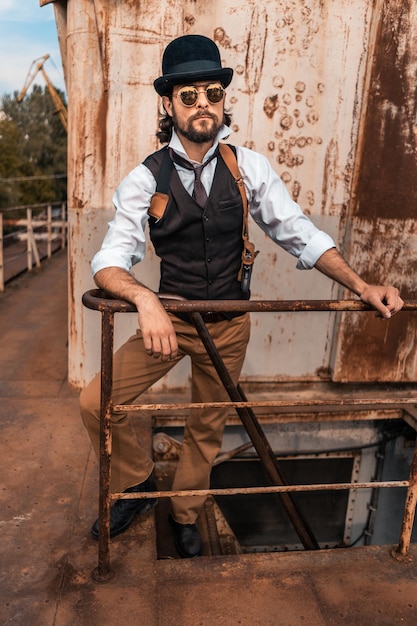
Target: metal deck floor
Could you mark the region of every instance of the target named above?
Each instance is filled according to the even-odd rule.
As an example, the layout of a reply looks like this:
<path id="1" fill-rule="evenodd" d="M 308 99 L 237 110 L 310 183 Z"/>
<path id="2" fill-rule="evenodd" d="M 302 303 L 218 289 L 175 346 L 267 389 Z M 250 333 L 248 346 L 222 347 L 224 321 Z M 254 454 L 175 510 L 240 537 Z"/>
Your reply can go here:
<path id="1" fill-rule="evenodd" d="M 193 560 L 156 559 L 155 522 L 153 512 L 136 521 L 126 533 L 112 541 L 111 555 L 114 578 L 106 584 L 93 583 L 90 575 L 97 562 L 97 543 L 90 538 L 89 529 L 97 514 L 97 465 L 79 417 L 77 394 L 67 386 L 67 265 L 65 252 L 57 254 L 38 271 L 21 277 L 0 295 L 0 423 L 2 432 L 0 461 L 1 485 L 0 625 L 19 624 L 26 626 L 142 625 L 147 626 L 323 626 L 331 625 L 384 626 L 417 624 L 417 545 L 412 546 L 413 563 L 401 564 L 390 557 L 390 546 L 309 552 L 198 558 Z M 138 420 L 137 428 L 146 427 Z"/>

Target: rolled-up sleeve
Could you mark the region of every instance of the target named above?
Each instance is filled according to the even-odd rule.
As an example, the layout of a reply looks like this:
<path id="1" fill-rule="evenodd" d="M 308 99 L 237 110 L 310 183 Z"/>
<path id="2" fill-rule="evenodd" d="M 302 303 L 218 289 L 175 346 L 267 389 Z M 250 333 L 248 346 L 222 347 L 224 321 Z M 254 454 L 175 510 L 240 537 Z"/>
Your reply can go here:
<path id="1" fill-rule="evenodd" d="M 107 232 L 100 249 L 93 258 L 91 265 L 93 276 L 99 271 L 107 267 L 119 267 L 129 271 L 133 265 L 139 262 L 144 258 L 146 249 L 145 228 L 148 218 L 148 210 L 151 198 L 156 188 L 156 181 L 147 167 L 141 164 L 129 173 L 116 190 L 112 199 L 115 210 L 114 218 L 109 223 Z"/>
<path id="2" fill-rule="evenodd" d="M 336 246 L 333 240 L 327 233 L 318 229 L 309 218 L 302 211 L 299 205 L 292 200 L 283 182 L 273 169 L 267 158 L 260 154 L 238 146 L 237 151 L 238 163 L 248 195 L 251 216 L 261 229 L 278 245 L 298 259 L 296 266 L 299 269 L 311 269 L 323 253 Z"/>

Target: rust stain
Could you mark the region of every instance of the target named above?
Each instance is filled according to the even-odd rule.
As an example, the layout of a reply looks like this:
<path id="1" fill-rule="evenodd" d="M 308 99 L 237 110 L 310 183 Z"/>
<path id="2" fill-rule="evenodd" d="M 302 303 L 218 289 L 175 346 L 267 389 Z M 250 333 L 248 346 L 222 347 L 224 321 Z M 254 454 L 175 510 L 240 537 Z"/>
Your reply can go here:
<path id="1" fill-rule="evenodd" d="M 69 292 L 68 296 L 69 304 L 69 339 L 70 345 L 76 345 L 79 330 L 82 337 L 83 335 L 82 329 L 77 328 L 76 317 L 76 312 L 79 307 L 79 303 L 75 301 L 75 279 L 77 267 L 76 258 L 73 251 L 71 242 L 75 240 L 72 236 L 69 240 L 68 269 Z"/>
<path id="2" fill-rule="evenodd" d="M 415 69 L 417 62 L 415 11 L 411 2 L 382 3 L 372 62 L 369 92 L 362 135 L 359 144 L 363 147 L 355 192 L 356 204 L 351 210 L 352 217 L 347 230 L 350 262 L 366 281 L 374 284 L 389 283 L 397 285 L 404 300 L 415 295 L 415 277 L 417 269 L 417 238 L 415 217 L 417 209 L 417 157 L 415 127 L 416 93 L 415 86 Z M 342 315 L 337 342 L 337 351 L 333 376 L 335 381 L 375 381 L 398 382 L 415 381 L 417 374 L 417 360 L 414 349 L 417 331 L 417 318 L 415 313 L 401 312 L 386 323 L 372 316 Z"/>
<path id="3" fill-rule="evenodd" d="M 86 106 L 85 102 L 80 102 L 78 105 L 77 128 L 77 135 L 75 140 L 79 144 L 71 149 L 71 144 L 69 147 L 69 153 L 73 155 L 74 161 L 73 171 L 71 176 L 71 162 L 69 165 L 70 182 L 69 189 L 69 194 L 71 194 L 68 199 L 69 206 L 73 208 L 82 209 L 87 203 L 84 194 L 84 167 L 85 157 L 87 150 L 87 133 Z"/>
<path id="4" fill-rule="evenodd" d="M 102 3 L 93 2 L 94 12 L 94 22 L 98 40 L 100 61 L 103 86 L 106 92 L 109 88 L 109 79 L 110 65 L 109 50 L 111 49 L 110 34 L 110 23 L 112 15 L 112 11 L 105 11 L 104 8 L 99 9 L 97 5 Z"/>
<path id="5" fill-rule="evenodd" d="M 232 47 L 231 38 L 228 36 L 224 28 L 220 27 L 216 27 L 214 31 L 213 37 L 214 41 L 218 42 L 221 46 L 227 49 L 233 48 Z"/>
<path id="6" fill-rule="evenodd" d="M 407 79 L 410 68 L 417 64 L 417 51 L 413 42 L 412 31 L 414 27 L 411 21 L 411 3 L 407 0 L 400 3 L 385 3 L 380 21 L 377 45 L 374 58 L 363 141 L 363 153 L 357 191 L 358 200 L 356 210 L 357 215 L 369 217 L 402 218 L 415 217 L 417 205 L 417 151 L 415 129 L 416 94 L 415 81 L 411 84 Z"/>
<path id="7" fill-rule="evenodd" d="M 96 129 L 95 136 L 98 143 L 98 151 L 100 158 L 100 163 L 97 164 L 97 168 L 101 171 L 103 179 L 105 174 L 106 166 L 107 144 L 107 131 L 106 127 L 107 123 L 108 105 L 108 92 L 103 91 L 97 108 Z"/>
<path id="8" fill-rule="evenodd" d="M 401 290 L 402 297 L 406 299 L 415 297 L 415 276 L 417 272 L 417 224 L 415 219 L 401 220 L 389 220 L 379 219 L 372 221 L 365 219 L 355 219 L 354 228 L 350 236 L 351 261 L 354 267 L 363 277 L 366 281 L 376 283 L 387 283 L 396 284 Z"/>
<path id="9" fill-rule="evenodd" d="M 266 97 L 264 102 L 263 109 L 268 118 L 272 118 L 279 105 L 279 101 L 278 94 L 274 94 L 274 95 Z"/>
<path id="10" fill-rule="evenodd" d="M 337 382 L 397 382 L 399 373 L 403 382 L 414 380 L 415 356 L 410 349 L 410 345 L 415 345 L 415 332 L 404 334 L 404 313 L 398 314 L 389 321 L 381 320 L 372 313 L 361 316 L 355 312 L 348 315 L 344 314 L 344 325 L 345 329 L 343 344 L 338 355 L 338 359 L 342 365 L 339 371 L 332 379 Z M 414 325 L 417 320 L 416 314 L 408 312 L 407 317 L 409 322 L 413 319 Z M 395 366 L 399 361 L 402 365 L 400 373 Z M 411 368 L 406 365 L 411 364 Z"/>
<path id="11" fill-rule="evenodd" d="M 327 147 L 323 172 L 322 195 L 322 207 L 321 211 L 323 215 L 329 212 L 330 214 L 330 208 L 333 204 L 333 198 L 335 190 L 336 180 L 336 171 L 338 160 L 338 144 L 336 140 L 332 139 Z"/>
<path id="12" fill-rule="evenodd" d="M 415 348 L 417 323 L 416 313 L 401 312 L 387 322 L 381 320 L 372 315 L 358 316 L 357 314 L 343 315 L 340 327 L 337 356 L 334 377 L 335 381 L 390 381 L 394 382 L 415 380 L 417 369 Z M 415 275 L 417 271 L 417 228 L 415 220 L 386 220 L 380 219 L 373 221 L 356 219 L 354 228 L 351 235 L 351 262 L 353 266 L 367 282 L 377 284 L 396 284 L 404 300 L 415 296 Z"/>
<path id="13" fill-rule="evenodd" d="M 283 165 L 287 168 L 298 168 L 304 164 L 305 158 L 303 151 L 313 148 L 322 144 L 322 137 L 311 133 L 312 127 L 320 120 L 315 107 L 317 103 L 317 98 L 310 93 L 306 93 L 306 84 L 302 81 L 296 81 L 293 86 L 287 84 L 282 76 L 274 76 L 272 83 L 276 89 L 281 90 L 286 86 L 286 91 L 282 93 L 276 93 L 268 96 L 264 99 L 263 110 L 266 116 L 271 120 L 277 113 L 279 117 L 279 129 L 275 133 L 276 142 L 270 141 L 267 146 L 269 151 L 277 153 L 275 159 L 279 165 Z M 310 212 L 315 203 L 315 193 L 307 188 L 304 192 L 303 203 L 305 212 Z M 289 190 L 295 200 L 300 201 L 300 196 L 302 189 L 301 183 L 297 180 Z M 291 181 L 292 177 L 289 171 L 285 170 L 280 173 L 283 182 L 287 184 Z M 327 180 L 331 178 L 335 171 L 325 168 L 323 187 L 327 184 Z M 324 84 L 319 82 L 316 86 L 318 99 L 324 91 Z M 300 107 L 304 104 L 304 113 Z M 322 213 L 326 209 L 322 207 Z"/>
<path id="14" fill-rule="evenodd" d="M 320 22 L 325 21 L 327 14 L 324 7 L 325 3 L 319 2 L 319 7 L 311 8 L 311 3 L 301 0 L 299 2 L 285 3 L 277 17 L 275 25 L 276 29 L 277 49 L 280 54 L 294 53 L 299 54 L 301 50 L 306 51 L 310 48 L 320 29 Z"/>
<path id="15" fill-rule="evenodd" d="M 258 92 L 264 64 L 265 47 L 268 29 L 267 28 L 267 14 L 265 10 L 261 10 L 256 6 L 252 13 L 250 27 L 247 42 L 247 51 L 245 67 L 245 81 L 249 94 L 253 94 Z"/>

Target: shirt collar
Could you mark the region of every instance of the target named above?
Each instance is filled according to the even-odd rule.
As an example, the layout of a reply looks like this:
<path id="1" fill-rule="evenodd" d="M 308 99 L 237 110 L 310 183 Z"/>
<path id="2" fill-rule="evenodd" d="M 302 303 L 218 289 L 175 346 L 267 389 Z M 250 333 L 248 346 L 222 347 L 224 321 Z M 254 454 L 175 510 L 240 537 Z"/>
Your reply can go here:
<path id="1" fill-rule="evenodd" d="M 227 126 L 223 124 L 220 129 L 212 147 L 208 151 L 204 156 L 203 163 L 213 155 L 218 146 L 219 141 L 227 138 L 233 131 Z M 194 162 L 189 159 L 175 130 L 176 129 L 172 129 L 172 135 L 171 139 L 169 143 L 169 147 L 171 148 L 182 157 L 191 162 Z"/>

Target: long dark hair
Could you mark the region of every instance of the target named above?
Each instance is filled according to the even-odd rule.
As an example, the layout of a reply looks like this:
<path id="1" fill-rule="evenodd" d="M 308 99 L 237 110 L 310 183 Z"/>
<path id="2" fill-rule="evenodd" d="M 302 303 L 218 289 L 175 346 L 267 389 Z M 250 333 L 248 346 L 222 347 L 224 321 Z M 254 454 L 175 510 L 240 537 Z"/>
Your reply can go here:
<path id="1" fill-rule="evenodd" d="M 161 143 L 169 143 L 172 135 L 173 124 L 173 120 L 171 116 L 165 111 L 159 114 L 160 118 L 159 125 L 159 131 L 155 132 L 157 137 Z M 224 111 L 223 118 L 223 123 L 227 126 L 231 126 L 232 117 L 230 112 Z"/>

